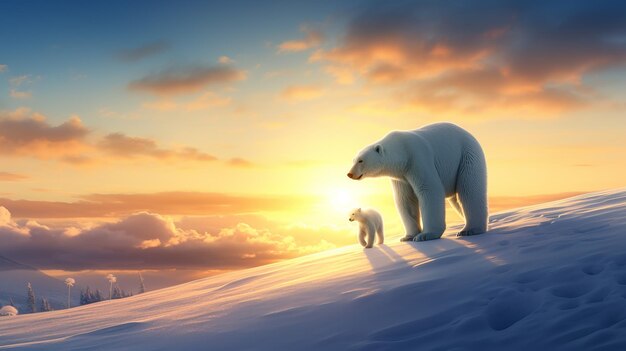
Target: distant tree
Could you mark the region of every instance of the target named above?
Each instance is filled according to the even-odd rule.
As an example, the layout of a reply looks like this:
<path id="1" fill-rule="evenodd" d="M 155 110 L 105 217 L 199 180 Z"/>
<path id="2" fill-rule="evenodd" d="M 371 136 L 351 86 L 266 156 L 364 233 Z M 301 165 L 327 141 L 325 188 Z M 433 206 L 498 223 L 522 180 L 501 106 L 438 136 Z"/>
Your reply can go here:
<path id="1" fill-rule="evenodd" d="M 113 299 L 119 299 L 124 297 L 123 294 L 122 290 L 118 287 L 120 286 L 115 286 L 113 289 Z"/>
<path id="2" fill-rule="evenodd" d="M 52 311 L 53 309 L 50 304 L 47 298 L 42 298 L 41 301 L 40 310 L 41 312 L 45 312 Z"/>
<path id="3" fill-rule="evenodd" d="M 97 289 L 95 292 L 94 296 L 94 300 L 97 301 L 103 301 L 104 299 L 102 294 L 100 290 Z"/>
<path id="4" fill-rule="evenodd" d="M 65 283 L 66 284 L 68 288 L 68 292 L 67 307 L 69 310 L 70 306 L 71 288 L 75 284 L 75 280 L 72 278 L 66 278 Z"/>
<path id="5" fill-rule="evenodd" d="M 81 305 L 85 305 L 87 304 L 87 300 L 86 293 L 90 291 L 89 287 L 84 288 L 86 289 L 81 289 L 80 291 L 80 295 L 79 304 Z"/>
<path id="6" fill-rule="evenodd" d="M 108 274 L 106 277 L 110 284 L 109 299 L 110 301 L 113 297 L 113 283 L 116 283 L 117 279 L 116 278 L 113 274 Z"/>
<path id="7" fill-rule="evenodd" d="M 103 300 L 102 296 L 99 290 L 94 291 L 93 293 L 89 286 L 88 286 L 83 290 L 81 290 L 80 297 L 80 304 L 83 305 L 101 301 Z"/>
<path id="8" fill-rule="evenodd" d="M 34 313 L 37 311 L 36 306 L 36 302 L 35 295 L 34 291 L 30 282 L 27 285 L 28 290 L 27 293 L 28 294 L 27 299 L 27 304 L 31 312 Z"/>
<path id="9" fill-rule="evenodd" d="M 145 292 L 145 289 L 144 280 L 141 274 L 142 273 L 139 273 L 140 283 L 138 294 L 141 294 Z"/>

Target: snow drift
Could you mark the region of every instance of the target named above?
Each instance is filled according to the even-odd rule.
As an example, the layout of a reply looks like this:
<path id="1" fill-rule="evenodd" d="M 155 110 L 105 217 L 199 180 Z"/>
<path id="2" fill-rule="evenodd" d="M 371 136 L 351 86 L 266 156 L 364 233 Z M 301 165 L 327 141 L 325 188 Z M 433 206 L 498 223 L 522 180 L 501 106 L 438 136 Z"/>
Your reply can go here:
<path id="1" fill-rule="evenodd" d="M 101 350 L 168 350 L 172 349 L 251 350 L 404 350 L 441 350 L 626 349 L 626 189 L 582 195 L 563 200 L 491 215 L 490 233 L 473 237 L 455 238 L 458 228 L 450 228 L 441 240 L 416 243 L 399 243 L 399 237 L 390 237 L 385 245 L 366 250 L 354 245 L 265 266 L 220 275 L 120 300 L 109 301 L 67 310 L 0 319 L 0 349 L 75 350 L 90 348 Z"/>

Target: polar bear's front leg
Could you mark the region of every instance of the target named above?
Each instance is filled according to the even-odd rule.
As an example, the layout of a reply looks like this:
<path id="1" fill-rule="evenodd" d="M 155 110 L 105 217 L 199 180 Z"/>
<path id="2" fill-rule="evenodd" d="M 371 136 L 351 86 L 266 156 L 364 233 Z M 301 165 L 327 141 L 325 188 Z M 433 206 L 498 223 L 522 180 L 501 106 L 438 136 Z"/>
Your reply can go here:
<path id="1" fill-rule="evenodd" d="M 359 242 L 363 247 L 367 246 L 367 243 L 365 239 L 366 235 L 366 228 L 362 225 L 361 224 L 358 237 L 359 241 Z"/>
<path id="2" fill-rule="evenodd" d="M 396 207 L 399 213 L 405 228 L 405 237 L 400 240 L 403 241 L 410 241 L 421 232 L 420 223 L 419 219 L 420 215 L 419 202 L 412 187 L 407 181 L 392 179 L 392 185 Z"/>
<path id="3" fill-rule="evenodd" d="M 420 211 L 422 215 L 422 221 L 424 226 L 422 232 L 414 237 L 412 241 L 424 241 L 428 240 L 439 239 L 445 230 L 446 226 L 445 219 L 445 193 L 443 187 L 440 182 L 432 181 L 425 184 L 420 180 L 422 184 L 415 182 L 416 195 L 419 202 Z"/>

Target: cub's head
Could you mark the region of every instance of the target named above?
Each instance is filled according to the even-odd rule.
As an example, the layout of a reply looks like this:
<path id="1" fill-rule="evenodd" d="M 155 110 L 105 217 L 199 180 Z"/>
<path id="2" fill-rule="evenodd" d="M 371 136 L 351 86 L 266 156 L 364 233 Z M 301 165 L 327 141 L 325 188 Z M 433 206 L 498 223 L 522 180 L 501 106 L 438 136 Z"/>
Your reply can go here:
<path id="1" fill-rule="evenodd" d="M 358 220 L 361 218 L 361 208 L 356 208 L 358 209 L 353 209 L 350 214 L 349 221 L 353 221 Z"/>
<path id="2" fill-rule="evenodd" d="M 382 144 L 375 144 L 367 147 L 360 152 L 353 161 L 354 162 L 352 167 L 347 174 L 348 177 L 355 180 L 360 180 L 367 177 L 375 177 L 383 175 L 384 167 L 384 158 L 385 152 Z"/>

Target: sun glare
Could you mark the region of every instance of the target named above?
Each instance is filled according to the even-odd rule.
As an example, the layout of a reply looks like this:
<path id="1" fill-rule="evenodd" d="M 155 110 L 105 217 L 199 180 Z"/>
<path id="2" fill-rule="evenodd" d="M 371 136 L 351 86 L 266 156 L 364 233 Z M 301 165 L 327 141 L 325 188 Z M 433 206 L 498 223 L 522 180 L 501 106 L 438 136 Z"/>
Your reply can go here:
<path id="1" fill-rule="evenodd" d="M 357 194 L 346 189 L 334 189 L 328 193 L 328 197 L 329 201 L 335 211 L 347 211 L 354 207 L 358 207 L 358 198 Z"/>

